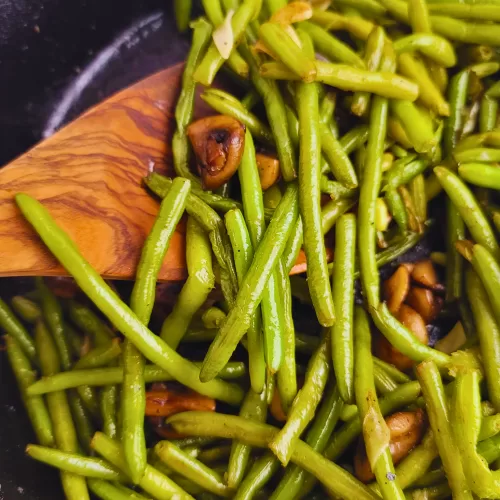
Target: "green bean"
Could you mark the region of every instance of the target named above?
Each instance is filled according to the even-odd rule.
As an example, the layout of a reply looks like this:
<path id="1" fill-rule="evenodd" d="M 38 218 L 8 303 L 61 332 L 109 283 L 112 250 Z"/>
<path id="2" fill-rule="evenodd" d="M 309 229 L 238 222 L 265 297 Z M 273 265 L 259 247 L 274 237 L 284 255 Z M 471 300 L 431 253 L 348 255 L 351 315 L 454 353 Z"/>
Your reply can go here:
<path id="1" fill-rule="evenodd" d="M 326 252 L 321 225 L 321 209 L 320 200 L 321 196 L 319 183 L 320 173 L 320 144 L 318 88 L 316 84 L 299 83 L 297 87 L 297 102 L 299 122 L 300 147 L 299 170 L 299 200 L 304 232 L 304 248 L 308 264 L 308 283 L 311 296 L 318 320 L 323 326 L 331 326 L 334 321 L 334 307 L 331 289 L 328 278 Z M 300 32 L 301 39 L 306 47 L 309 41 L 309 51 L 311 50 L 310 43 L 305 32 Z"/>
<path id="2" fill-rule="evenodd" d="M 91 310 L 85 306 L 75 301 L 71 300 L 68 304 L 68 309 L 71 320 L 86 334 L 90 335 L 95 346 L 108 346 L 114 336 L 114 335 L 110 328 Z"/>
<path id="3" fill-rule="evenodd" d="M 145 472 L 140 481 L 139 486 L 146 492 L 158 500 L 167 500 L 176 497 L 183 499 L 191 499 L 192 497 L 186 493 L 176 484 L 170 479 L 150 465 L 146 465 Z M 118 443 L 101 432 L 97 432 L 92 441 L 91 445 L 94 450 L 123 473 L 128 475 L 128 468 L 123 451 Z"/>
<path id="4" fill-rule="evenodd" d="M 363 422 L 362 431 L 367 454 L 371 467 L 383 496 L 386 499 L 405 498 L 398 479 L 395 474 L 393 462 L 389 446 L 390 438 L 390 432 L 380 410 L 375 387 L 373 371 L 373 362 L 371 352 L 371 340 L 370 327 L 367 314 L 361 307 L 357 306 L 355 311 L 354 322 L 354 343 L 355 355 L 357 362 L 355 366 L 354 379 L 356 402 L 358 406 L 360 418 Z"/>
<path id="5" fill-rule="evenodd" d="M 277 84 L 273 82 L 261 77 L 259 71 L 259 63 L 246 45 L 241 46 L 243 54 L 250 66 L 250 76 L 253 84 L 263 101 L 269 123 L 272 130 L 280 164 L 280 168 L 283 179 L 288 182 L 292 181 L 296 176 L 296 162 L 295 155 L 290 136 L 284 100 Z"/>
<path id="6" fill-rule="evenodd" d="M 89 488 L 95 495 L 103 500 L 146 500 L 146 497 L 117 483 L 113 484 L 106 481 L 98 479 L 88 479 L 88 484 Z"/>
<path id="7" fill-rule="evenodd" d="M 463 260 L 454 247 L 457 242 L 465 237 L 465 223 L 458 210 L 453 204 L 451 200 L 447 200 L 447 254 L 448 264 L 446 268 L 446 301 L 451 302 L 460 298 L 462 294 L 463 268 Z"/>
<path id="8" fill-rule="evenodd" d="M 172 311 L 165 320 L 162 327 L 161 336 L 175 350 L 188 328 L 194 315 L 205 302 L 209 294 L 214 287 L 215 279 L 212 267 L 212 255 L 209 240 L 205 232 L 194 218 L 189 217 L 187 222 L 186 243 L 186 255 L 188 274 L 188 278 L 181 291 Z"/>
<path id="9" fill-rule="evenodd" d="M 432 33 L 432 29 L 429 16 L 429 11 L 426 0 L 411 0 L 408 4 L 408 12 L 409 22 L 411 26 L 414 33 L 423 33 L 425 34 Z"/>
<path id="10" fill-rule="evenodd" d="M 226 214 L 226 223 L 234 254 L 239 283 L 240 286 L 251 263 L 253 255 L 253 249 L 244 219 L 240 211 L 231 211 Z M 257 312 L 252 319 L 247 334 L 249 357 L 249 369 L 251 386 L 256 393 L 260 393 L 264 390 L 266 368 L 264 354 L 264 348 L 262 336 L 260 315 Z"/>
<path id="11" fill-rule="evenodd" d="M 273 14 L 282 8 L 286 6 L 286 0 L 265 0 L 265 3 L 270 13 Z"/>
<path id="12" fill-rule="evenodd" d="M 300 29 L 303 29 L 311 37 L 315 50 L 333 61 L 350 65 L 360 68 L 365 68 L 365 64 L 362 58 L 346 44 L 339 40 L 324 29 L 322 27 L 310 22 L 306 21 L 300 24 Z"/>
<path id="13" fill-rule="evenodd" d="M 244 215 L 253 248 L 256 249 L 262 240 L 266 229 L 263 200 L 255 154 L 254 144 L 251 134 L 247 130 L 243 156 L 238 172 L 241 188 Z M 263 293 L 261 305 L 265 358 L 268 368 L 274 373 L 278 371 L 282 361 L 282 349 L 283 345 L 282 332 L 283 328 L 282 321 L 283 304 L 278 289 L 278 274 L 274 270 Z"/>
<path id="14" fill-rule="evenodd" d="M 450 112 L 449 106 L 439 89 L 429 75 L 424 65 L 409 53 L 403 53 L 398 56 L 398 69 L 400 73 L 417 83 L 419 88 L 419 98 L 424 105 L 438 114 L 442 116 L 448 116 Z"/>
<path id="15" fill-rule="evenodd" d="M 230 455 L 226 481 L 229 488 L 233 489 L 237 489 L 240 485 L 245 476 L 245 473 L 250 459 L 251 449 L 249 445 L 236 441 L 234 441 L 231 448 L 231 455 Z M 252 389 L 250 389 L 242 405 L 239 415 L 244 418 L 260 422 L 265 422 L 267 414 L 267 402 L 265 396 L 265 390 L 260 394 L 255 393 Z"/>
<path id="16" fill-rule="evenodd" d="M 215 414 L 210 412 L 185 412 L 171 417 L 168 421 L 178 432 L 199 435 L 207 435 L 232 438 L 240 440 L 254 446 L 267 447 L 269 442 L 278 434 L 279 430 L 271 426 L 250 421 L 230 415 Z M 330 490 L 340 497 L 366 499 L 374 499 L 378 497 L 343 469 L 320 455 L 304 442 L 299 440 L 292 456 L 292 461 L 320 480 Z"/>
<path id="17" fill-rule="evenodd" d="M 22 324 L 14 314 L 7 304 L 0 298 L 0 328 L 3 330 L 17 342 L 31 362 L 35 362 L 36 354 L 35 344 L 33 340 Z"/>
<path id="18" fill-rule="evenodd" d="M 495 414 L 495 415 L 484 417 L 482 419 L 480 432 L 478 438 L 479 441 L 483 441 L 488 439 L 496 435 L 500 432 L 500 414 Z"/>
<path id="19" fill-rule="evenodd" d="M 373 93 L 384 97 L 414 101 L 419 94 L 419 89 L 417 85 L 408 79 L 398 76 L 386 71 L 372 72 L 367 70 L 346 65 L 317 61 L 317 80 L 323 83 L 343 90 L 352 91 L 364 91 Z M 279 63 L 269 62 L 261 65 L 261 75 L 267 78 L 292 80 L 297 79 L 287 68 Z M 400 58 L 409 55 L 404 53 Z"/>
<path id="20" fill-rule="evenodd" d="M 100 346 L 93 349 L 79 359 L 74 365 L 73 370 L 79 370 L 104 367 L 117 358 L 121 353 L 120 339 L 116 338 L 110 341 L 108 345 Z"/>
<path id="21" fill-rule="evenodd" d="M 458 152 L 453 156 L 458 164 L 474 162 L 494 163 L 500 161 L 500 151 L 496 149 L 490 148 L 474 148 Z"/>
<path id="22" fill-rule="evenodd" d="M 44 446 L 54 446 L 54 437 L 52 423 L 46 406 L 43 398 L 36 396 L 31 396 L 27 394 L 27 389 L 36 379 L 35 373 L 29 359 L 19 343 L 14 337 L 7 335 L 5 338 L 9 362 L 17 382 L 21 395 L 22 400 L 36 436 L 38 442 Z"/>
<path id="23" fill-rule="evenodd" d="M 56 446 L 62 451 L 73 453 L 77 452 L 78 446 L 76 431 L 72 420 L 67 398 L 65 393 L 61 391 L 57 391 L 52 393 L 46 397 L 47 405 L 52 423 L 55 441 Z M 60 371 L 61 362 L 59 356 L 55 343 L 43 322 L 39 321 L 35 328 L 35 340 L 41 371 L 43 376 L 50 376 Z M 61 474 L 61 480 L 65 494 L 68 499 L 83 500 L 89 498 L 85 480 L 80 476 L 73 473 L 63 471 Z"/>
<path id="24" fill-rule="evenodd" d="M 11 303 L 12 307 L 17 314 L 25 321 L 29 323 L 35 323 L 40 318 L 42 313 L 41 309 L 37 303 L 23 296 L 16 296 L 12 298 Z"/>
<path id="25" fill-rule="evenodd" d="M 189 26 L 189 22 L 191 17 L 192 4 L 192 0 L 174 0 L 174 10 L 176 22 L 178 30 L 182 32 L 187 30 Z"/>
<path id="26" fill-rule="evenodd" d="M 450 16 L 451 18 L 478 20 L 493 21 L 497 22 L 500 21 L 500 9 L 498 5 L 472 5 L 458 4 L 454 2 L 429 5 L 429 10 L 434 14 Z"/>
<path id="27" fill-rule="evenodd" d="M 369 130 L 366 125 L 359 125 L 359 126 L 351 128 L 349 132 L 348 132 L 338 140 L 346 153 L 346 154 L 350 154 L 364 144 L 365 144 L 368 138 Z"/>
<path id="28" fill-rule="evenodd" d="M 192 193 L 196 194 L 197 197 L 215 211 L 226 212 L 234 208 L 241 208 L 241 204 L 235 201 L 210 192 L 204 191 L 200 188 L 192 185 Z M 161 198 L 164 198 L 168 192 L 172 183 L 172 178 L 167 178 L 157 173 L 153 172 L 143 179 L 148 188 Z M 189 207 L 189 201 L 194 199 L 188 197 L 188 203 L 187 210 L 192 212 L 193 206 Z"/>
<path id="29" fill-rule="evenodd" d="M 214 463 L 226 460 L 230 457 L 231 449 L 231 445 L 223 445 L 205 450 L 199 450 L 195 447 L 194 450 L 198 450 L 196 454 L 192 454 L 202 462 L 206 464 Z M 187 452 L 190 450 L 184 450 Z"/>
<path id="30" fill-rule="evenodd" d="M 330 180 L 326 175 L 321 175 L 320 182 L 320 189 L 323 194 L 328 194 L 333 201 L 336 201 L 343 198 L 352 198 L 357 192 L 356 188 L 347 187 L 339 182 Z M 353 168 L 353 174 L 356 178 L 356 174 Z"/>
<path id="31" fill-rule="evenodd" d="M 225 61 L 214 42 L 212 41 L 207 51 L 194 72 L 192 77 L 195 82 L 198 82 L 205 86 L 210 86 L 219 70 Z M 252 0 L 246 0 L 235 10 L 231 23 L 234 39 L 235 47 L 238 44 L 247 26 L 255 13 L 255 2 Z"/>
<path id="32" fill-rule="evenodd" d="M 260 96 L 259 95 L 255 89 L 250 89 L 247 94 L 242 98 L 241 103 L 245 109 L 249 110 L 249 111 L 253 108 L 258 104 L 260 100 Z"/>
<path id="33" fill-rule="evenodd" d="M 85 452 L 89 452 L 89 445 L 95 430 L 88 411 L 86 409 L 83 400 L 76 391 L 72 390 L 67 393 L 68 403 L 69 404 L 75 427 L 78 439 Z M 99 419 L 100 415 L 98 412 L 97 419 Z"/>
<path id="34" fill-rule="evenodd" d="M 294 227 L 292 229 L 292 233 L 287 244 L 282 257 L 283 263 L 285 267 L 285 271 L 288 275 L 295 264 L 301 248 L 303 243 L 303 229 L 302 218 L 299 216 Z"/>
<path id="35" fill-rule="evenodd" d="M 96 478 L 110 480 L 123 480 L 124 476 L 115 468 L 102 459 L 85 456 L 66 452 L 51 448 L 29 444 L 26 448 L 26 452 L 30 457 L 34 459 L 61 470 L 86 477 Z"/>
<path id="36" fill-rule="evenodd" d="M 427 221 L 427 199 L 425 189 L 425 179 L 423 174 L 419 174 L 410 181 L 409 186 L 414 205 L 417 218 L 422 225 Z"/>
<path id="37" fill-rule="evenodd" d="M 283 304 L 283 332 L 282 336 L 283 344 L 283 357 L 280 368 L 277 374 L 277 387 L 283 409 L 287 414 L 297 394 L 297 370 L 295 353 L 296 349 L 296 335 L 292 311 L 292 295 L 290 279 L 282 257 L 277 269 L 278 281 L 279 288 Z"/>
<path id="38" fill-rule="evenodd" d="M 389 376 L 398 384 L 403 384 L 407 383 L 411 381 L 410 377 L 398 369 L 393 365 L 381 360 L 377 357 L 373 357 L 374 369 L 379 368 L 385 372 Z"/>
<path id="39" fill-rule="evenodd" d="M 122 303 L 100 276 L 90 266 L 83 258 L 71 240 L 55 223 L 46 210 L 40 203 L 26 195 L 20 194 L 16 196 L 16 202 L 27 219 L 32 224 L 48 247 L 74 277 L 81 289 L 88 295 L 115 326 L 140 349 L 143 354 L 154 363 L 165 369 L 180 382 L 202 394 L 220 399 L 234 404 L 242 400 L 242 392 L 239 387 L 217 380 L 207 384 L 199 381 L 199 370 L 190 362 L 181 357 L 159 338 L 146 328 L 126 305 Z M 296 192 L 292 189 L 292 197 Z"/>
<path id="40" fill-rule="evenodd" d="M 235 500 L 252 500 L 258 492 L 265 486 L 278 471 L 280 467 L 280 464 L 277 458 L 270 452 L 266 452 L 260 457 L 254 463 L 238 489 L 234 497 Z"/>
<path id="41" fill-rule="evenodd" d="M 294 41 L 280 24 L 269 22 L 261 25 L 259 32 L 260 38 L 271 51 L 276 54 L 277 58 L 281 61 L 291 70 L 299 76 L 304 82 L 312 82 L 316 76 L 316 69 L 315 60 L 303 51 Z"/>
<path id="42" fill-rule="evenodd" d="M 449 409 L 441 378 L 436 364 L 431 361 L 427 361 L 417 366 L 417 376 L 420 383 L 426 404 L 427 411 L 439 454 L 442 460 L 450 486 L 453 492 L 453 498 L 472 498 L 465 478 L 460 455 L 458 451 L 458 440 L 454 439 L 452 432 L 453 427 L 450 418 L 451 409 Z M 464 439 L 464 435 L 460 439 Z"/>
<path id="43" fill-rule="evenodd" d="M 303 387 L 296 397 L 287 417 L 285 425 L 273 438 L 269 443 L 269 447 L 276 456 L 285 467 L 291 458 L 301 435 L 309 423 L 314 417 L 315 412 L 322 398 L 330 370 L 329 359 L 330 340 L 329 335 L 325 335 L 320 345 L 309 362 Z"/>
<path id="44" fill-rule="evenodd" d="M 491 76 L 497 72 L 500 68 L 500 63 L 492 61 L 488 62 L 477 63 L 472 65 L 467 68 L 474 73 L 477 78 L 480 79 L 485 78 Z"/>
<path id="45" fill-rule="evenodd" d="M 498 114 L 499 106 L 498 98 L 493 98 L 486 95 L 481 99 L 479 118 L 479 129 L 481 133 L 489 132 L 495 128 Z"/>
<path id="46" fill-rule="evenodd" d="M 118 367 L 70 371 L 43 378 L 36 382 L 27 389 L 27 394 L 31 396 L 78 387 L 82 385 L 101 386 L 121 384 L 123 381 L 123 368 Z M 170 374 L 158 366 L 150 365 L 146 365 L 144 372 L 145 383 L 160 382 L 165 382 L 175 380 Z M 220 375 L 222 379 L 231 380 L 243 377 L 246 373 L 246 369 L 244 363 L 240 362 L 230 362 L 221 370 Z M 194 362 L 195 366 L 200 366 L 201 362 Z"/>
<path id="47" fill-rule="evenodd" d="M 177 178 L 173 180 L 172 185 L 167 195 L 162 201 L 158 215 L 144 245 L 138 266 L 136 279 L 131 296 L 131 308 L 141 322 L 148 325 L 154 303 L 157 278 L 169 245 L 171 238 L 180 219 L 183 215 L 191 184 L 187 179 Z"/>
<path id="48" fill-rule="evenodd" d="M 489 250 L 496 258 L 500 258 L 500 249 L 496 240 L 496 237 L 488 221 L 473 194 L 465 184 L 461 181 L 459 177 L 446 168 L 442 167 L 435 167 L 434 171 L 444 189 L 464 221 L 475 241 Z"/>
<path id="49" fill-rule="evenodd" d="M 356 218 L 354 214 L 342 215 L 336 226 L 335 249 L 335 265 L 332 282 L 336 321 L 331 330 L 331 342 L 333 365 L 339 390 L 343 400 L 348 404 L 354 401 L 354 363 L 353 340 L 353 317 L 354 297 L 352 292 L 354 284 L 356 237 Z"/>
<path id="50" fill-rule="evenodd" d="M 482 163 L 467 163 L 460 165 L 458 171 L 461 178 L 465 180 L 465 181 L 474 185 L 492 189 L 500 189 L 500 176 L 498 167 Z"/>
<path id="51" fill-rule="evenodd" d="M 345 424 L 333 436 L 325 450 L 324 454 L 327 459 L 333 461 L 337 460 L 360 433 L 362 430 L 362 422 L 358 414 L 354 418 Z M 396 410 L 400 408 L 415 402 L 420 393 L 420 386 L 417 382 L 413 381 L 405 384 L 401 385 L 395 390 L 387 394 L 380 398 L 379 403 L 380 410 L 383 416 L 389 415 Z"/>
<path id="52" fill-rule="evenodd" d="M 391 376 L 381 368 L 375 365 L 373 370 L 374 374 L 374 380 L 375 386 L 377 393 L 381 395 L 389 393 L 393 391 L 397 388 L 397 384 Z"/>
<path id="53" fill-rule="evenodd" d="M 118 387 L 115 385 L 107 385 L 101 390 L 100 397 L 100 407 L 103 424 L 102 431 L 108 436 L 113 439 L 116 439 L 118 434 L 117 414 L 118 400 Z"/>
<path id="54" fill-rule="evenodd" d="M 422 343 L 415 337 L 413 333 L 397 320 L 389 311 L 385 303 L 381 303 L 377 309 L 370 309 L 371 315 L 376 326 L 392 345 L 401 352 L 410 358 L 416 361 L 432 360 L 440 367 L 445 367 L 450 363 L 451 359 L 448 355 L 432 348 Z"/>
<path id="55" fill-rule="evenodd" d="M 217 89 L 207 89 L 200 97 L 219 113 L 231 116 L 244 124 L 256 139 L 272 145 L 274 141 L 272 133 L 268 126 L 263 123 L 253 114 L 249 111 L 238 101 L 237 104 L 233 102 L 227 97 L 230 95 Z"/>
<path id="56" fill-rule="evenodd" d="M 370 34 L 366 42 L 365 49 L 365 65 L 368 70 L 377 71 L 381 62 L 385 43 L 385 35 L 384 30 L 380 27 L 376 27 Z M 364 116 L 368 110 L 370 99 L 370 94 L 366 92 L 356 92 L 353 97 L 351 107 L 351 111 L 358 116 Z"/>
<path id="57" fill-rule="evenodd" d="M 379 279 L 375 255 L 375 208 L 381 184 L 382 174 L 382 157 L 384 149 L 384 142 L 386 137 L 388 106 L 388 99 L 376 95 L 373 100 L 370 115 L 370 125 L 364 175 L 360 190 L 359 206 L 358 213 L 359 221 L 358 230 L 359 260 L 364 293 L 370 307 L 377 307 L 379 302 Z M 384 56 L 381 66 L 382 69 L 392 69 L 393 61 L 393 54 L 387 52 Z"/>
<path id="58" fill-rule="evenodd" d="M 322 207 L 322 230 L 323 234 L 328 233 L 334 226 L 340 217 L 351 208 L 355 204 L 354 200 L 346 199 L 341 199 L 337 200 L 332 200 Z"/>
<path id="59" fill-rule="evenodd" d="M 312 424 L 307 434 L 305 442 L 315 451 L 321 453 L 325 447 L 338 421 L 341 410 L 343 405 L 338 388 L 333 384 L 326 388 L 324 399 Z M 297 465 L 292 465 L 287 468 L 283 477 L 271 497 L 272 500 L 284 500 L 290 498 L 295 498 L 299 493 L 306 478 L 310 475 Z"/>
<path id="60" fill-rule="evenodd" d="M 335 12 L 328 11 L 324 11 L 317 9 L 313 9 L 313 14 L 311 21 L 322 26 L 328 30 L 344 30 L 361 40 L 366 40 L 375 26 L 373 22 L 358 16 L 352 16 L 342 15 Z M 385 9 L 379 4 L 377 4 L 380 9 Z M 377 2 L 369 2 L 373 5 Z M 356 0 L 357 5 L 360 3 Z"/>
<path id="61" fill-rule="evenodd" d="M 173 444 L 167 441 L 161 441 L 155 446 L 154 450 L 157 456 L 171 469 L 218 496 L 229 497 L 231 494 L 229 487 L 225 485 L 222 478 L 214 471 L 195 458 L 190 457 L 187 453 Z"/>
<path id="62" fill-rule="evenodd" d="M 453 47 L 448 40 L 440 36 L 429 33 L 421 33 L 411 35 L 401 38 L 394 43 L 394 49 L 398 55 L 403 53 L 416 51 L 417 50 L 430 59 L 447 68 L 456 65 L 456 56 Z"/>
<path id="63" fill-rule="evenodd" d="M 452 493 L 448 483 L 443 483 L 431 486 L 426 488 L 413 490 L 409 491 L 407 498 L 413 499 L 415 500 L 421 498 L 436 500 L 445 500 L 449 498 Z"/>
<path id="64" fill-rule="evenodd" d="M 342 147 L 339 141 L 332 132 L 328 124 L 324 123 L 319 123 L 319 130 L 322 150 L 329 165 L 332 173 L 337 180 L 348 187 L 356 187 L 358 184 L 356 173 L 349 157 Z"/>
<path id="65" fill-rule="evenodd" d="M 400 122 L 406 134 L 414 149 L 420 153 L 424 153 L 432 151 L 437 145 L 432 126 L 432 122 L 429 116 L 419 110 L 418 107 L 409 101 L 397 100 L 391 100 L 391 110 Z"/>
<path id="66" fill-rule="evenodd" d="M 416 176 L 424 172 L 429 165 L 429 161 L 422 158 L 412 159 L 412 155 L 410 155 L 394 162 L 392 168 L 386 173 L 385 184 L 393 189 L 399 188 L 397 187 L 407 184 Z"/>
<path id="67" fill-rule="evenodd" d="M 201 317 L 204 326 L 208 329 L 215 329 L 220 327 L 226 316 L 225 312 L 217 307 L 213 306 L 205 310 Z M 237 256 L 235 256 L 236 261 Z"/>

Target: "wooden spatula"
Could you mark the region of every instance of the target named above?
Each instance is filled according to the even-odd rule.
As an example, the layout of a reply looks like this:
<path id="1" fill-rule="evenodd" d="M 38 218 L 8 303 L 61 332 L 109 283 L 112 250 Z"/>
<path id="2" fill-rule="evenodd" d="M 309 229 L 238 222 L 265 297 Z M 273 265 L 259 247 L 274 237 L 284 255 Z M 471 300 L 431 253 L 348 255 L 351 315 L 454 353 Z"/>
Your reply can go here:
<path id="1" fill-rule="evenodd" d="M 174 110 L 180 86 L 183 65 L 178 65 L 153 75 L 124 90 L 91 109 L 56 134 L 0 170 L 0 276 L 65 276 L 66 272 L 51 255 L 18 210 L 14 202 L 14 195 L 19 192 L 30 194 L 42 202 L 60 225 L 68 232 L 84 256 L 102 276 L 112 279 L 133 279 L 143 245 L 156 216 L 159 204 L 144 188 L 141 179 L 151 171 L 173 175 L 170 146 L 175 127 Z M 180 223 L 171 241 L 159 278 L 163 281 L 180 280 L 186 278 L 184 223 Z M 210 113 L 201 100 L 196 100 L 197 117 Z M 305 257 L 301 254 L 293 272 L 303 272 L 305 268 Z"/>
<path id="2" fill-rule="evenodd" d="M 124 90 L 91 109 L 72 123 L 19 158 L 0 170 L 0 276 L 65 275 L 65 271 L 45 248 L 32 229 L 24 220 L 13 201 L 15 193 L 24 192 L 34 196 L 46 206 L 59 224 L 68 232 L 89 262 L 106 278 L 128 279 L 134 276 L 143 243 L 154 221 L 159 204 L 146 190 L 140 180 L 151 171 L 172 174 L 170 147 L 172 133 L 175 129 L 174 109 L 179 90 L 182 64 L 158 73 Z M 184 227 L 181 223 L 172 240 L 160 274 L 161 280 L 178 280 L 185 277 Z"/>

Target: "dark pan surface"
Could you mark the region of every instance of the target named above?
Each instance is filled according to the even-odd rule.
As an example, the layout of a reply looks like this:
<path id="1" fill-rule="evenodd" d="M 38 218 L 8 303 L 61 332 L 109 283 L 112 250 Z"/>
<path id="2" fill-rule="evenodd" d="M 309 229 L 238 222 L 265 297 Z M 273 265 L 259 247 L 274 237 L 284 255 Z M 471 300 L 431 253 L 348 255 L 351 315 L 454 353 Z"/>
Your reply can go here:
<path id="1" fill-rule="evenodd" d="M 77 116 L 83 111 L 111 94 L 152 73 L 182 60 L 189 45 L 189 38 L 180 37 L 176 31 L 170 0 L 137 0 L 130 2 L 111 0 L 2 0 L 0 4 L 0 143 L 0 165 L 3 165 L 64 124 Z M 58 500 L 63 498 L 56 473 L 26 458 L 24 454 L 25 445 L 34 439 L 4 354 L 0 352 L 0 500 Z M 4 296 L 23 286 L 21 280 L 3 279 L 0 283 L 0 294 Z"/>

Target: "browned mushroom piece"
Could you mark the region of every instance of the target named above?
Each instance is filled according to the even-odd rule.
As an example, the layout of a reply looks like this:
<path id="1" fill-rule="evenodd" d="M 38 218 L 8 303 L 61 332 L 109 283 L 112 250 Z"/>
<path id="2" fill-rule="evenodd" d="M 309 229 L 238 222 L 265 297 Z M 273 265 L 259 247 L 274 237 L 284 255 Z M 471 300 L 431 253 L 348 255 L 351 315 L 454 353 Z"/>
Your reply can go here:
<path id="1" fill-rule="evenodd" d="M 407 296 L 410 289 L 410 271 L 406 265 L 400 265 L 394 274 L 388 279 L 384 283 L 383 287 L 384 295 L 388 308 L 392 314 L 397 313 Z"/>
<path id="2" fill-rule="evenodd" d="M 390 344 L 386 338 L 380 335 L 374 346 L 375 352 L 378 357 L 383 360 L 394 365 L 399 369 L 403 371 L 407 371 L 413 367 L 415 363 L 413 361 Z M 428 341 L 428 334 L 426 325 L 421 315 L 412 308 L 407 305 L 403 304 L 396 315 L 399 321 L 413 333 L 418 340 L 427 345 Z"/>
<path id="3" fill-rule="evenodd" d="M 272 156 L 265 154 L 261 153 L 257 153 L 256 158 L 261 186 L 264 191 L 268 189 L 272 186 L 278 181 L 280 174 L 280 167 L 279 160 Z"/>
<path id="4" fill-rule="evenodd" d="M 188 127 L 187 132 L 197 159 L 198 166 L 204 189 L 214 190 L 226 183 L 235 173 L 241 161 L 245 142 L 245 126 L 237 120 L 231 117 L 223 115 L 216 115 L 207 117 L 194 122 Z"/>
<path id="5" fill-rule="evenodd" d="M 389 446 L 393 462 L 396 465 L 406 457 L 414 447 L 418 445 L 422 439 L 426 425 L 425 414 L 421 408 L 411 412 L 398 412 L 384 419 L 390 431 L 390 441 Z M 361 438 L 358 442 L 357 452 L 354 459 L 355 474 L 360 481 L 367 483 L 371 481 L 375 478 L 370 466 L 363 439 Z"/>
<path id="6" fill-rule="evenodd" d="M 426 260 L 415 263 L 411 275 L 412 279 L 423 286 L 435 290 L 443 290 L 443 285 L 438 282 L 437 275 L 433 264 L 431 260 Z"/>
<path id="7" fill-rule="evenodd" d="M 441 298 L 434 295 L 431 290 L 417 287 L 412 287 L 406 300 L 408 304 L 420 314 L 426 323 L 431 323 L 436 318 L 440 311 L 443 302 Z"/>

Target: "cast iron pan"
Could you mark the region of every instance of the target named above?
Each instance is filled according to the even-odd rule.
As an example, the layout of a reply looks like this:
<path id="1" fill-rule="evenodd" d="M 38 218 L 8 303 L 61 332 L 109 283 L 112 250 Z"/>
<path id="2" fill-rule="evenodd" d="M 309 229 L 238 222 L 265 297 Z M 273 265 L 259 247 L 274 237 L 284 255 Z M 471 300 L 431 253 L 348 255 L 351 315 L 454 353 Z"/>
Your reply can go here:
<path id="1" fill-rule="evenodd" d="M 154 72 L 183 60 L 189 46 L 189 38 L 181 36 L 176 31 L 170 0 L 71 0 L 2 0 L 0 11 L 0 166 L 22 153 L 91 106 L 117 91 Z M 27 443 L 34 442 L 33 434 L 18 395 L 17 389 L 4 354 L 0 352 L 0 500 L 58 500 L 63 498 L 57 473 L 25 457 L 24 450 Z M 7 297 L 32 288 L 30 279 L 0 279 L 0 296 Z M 406 262 L 416 260 L 428 254 L 428 238 L 403 258 Z M 295 314 L 299 323 L 304 319 L 300 304 L 295 304 Z M 439 328 L 433 328 L 431 339 L 439 335 Z M 390 267 L 381 271 L 384 278 L 390 274 Z"/>

